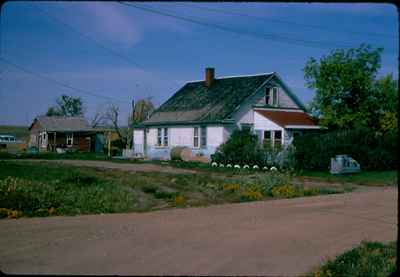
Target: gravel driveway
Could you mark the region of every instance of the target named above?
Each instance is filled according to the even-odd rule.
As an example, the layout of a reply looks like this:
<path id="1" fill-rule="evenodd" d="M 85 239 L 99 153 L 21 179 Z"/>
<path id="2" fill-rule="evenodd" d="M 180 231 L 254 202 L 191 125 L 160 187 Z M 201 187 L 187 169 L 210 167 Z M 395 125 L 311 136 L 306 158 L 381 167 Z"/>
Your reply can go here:
<path id="1" fill-rule="evenodd" d="M 301 275 L 316 266 L 327 257 L 332 257 L 356 246 L 362 239 L 383 241 L 395 240 L 397 232 L 397 188 L 383 188 L 378 190 L 292 199 L 254 202 L 250 203 L 219 205 L 202 208 L 177 209 L 146 213 L 140 213 L 21 219 L 15 220 L 0 220 L 0 269 L 6 273 L 111 274 L 128 275 L 147 275 L 151 274 L 184 275 Z"/>

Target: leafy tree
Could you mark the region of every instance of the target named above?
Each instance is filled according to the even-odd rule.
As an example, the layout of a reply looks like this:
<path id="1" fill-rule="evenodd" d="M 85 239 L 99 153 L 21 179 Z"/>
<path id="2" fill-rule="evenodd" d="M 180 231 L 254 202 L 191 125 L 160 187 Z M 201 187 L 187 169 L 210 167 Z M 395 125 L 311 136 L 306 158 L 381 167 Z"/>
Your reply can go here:
<path id="1" fill-rule="evenodd" d="M 368 45 L 362 44 L 360 47 L 347 50 L 339 49 L 332 52 L 327 56 L 323 56 L 319 62 L 314 58 L 310 58 L 304 69 L 304 74 L 307 86 L 316 90 L 316 95 L 312 103 L 312 113 L 321 117 L 321 125 L 332 128 L 353 128 L 359 126 L 366 126 L 378 128 L 377 123 L 376 116 L 379 116 L 381 105 L 385 100 L 381 98 L 381 91 L 376 87 L 381 87 L 386 82 L 376 84 L 375 78 L 381 63 L 380 55 L 383 50 L 382 48 L 373 49 Z"/>
<path id="2" fill-rule="evenodd" d="M 83 106 L 82 101 L 80 97 L 74 97 L 66 95 L 63 95 L 57 99 L 56 102 L 57 105 L 49 108 L 46 114 L 48 116 L 65 116 L 70 117 L 75 116 L 79 116 L 83 115 Z"/>

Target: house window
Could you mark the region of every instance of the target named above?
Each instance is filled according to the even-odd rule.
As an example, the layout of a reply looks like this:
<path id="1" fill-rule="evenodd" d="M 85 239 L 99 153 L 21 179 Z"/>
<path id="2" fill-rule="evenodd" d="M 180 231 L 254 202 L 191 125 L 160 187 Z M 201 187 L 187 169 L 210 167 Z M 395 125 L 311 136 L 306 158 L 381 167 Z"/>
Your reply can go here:
<path id="1" fill-rule="evenodd" d="M 68 146 L 72 146 L 73 144 L 73 133 L 70 133 L 66 135 L 66 143 Z"/>
<path id="2" fill-rule="evenodd" d="M 200 130 L 201 133 L 200 140 L 201 147 L 206 147 L 207 143 L 207 131 L 206 127 L 201 127 Z"/>
<path id="3" fill-rule="evenodd" d="M 161 146 L 162 144 L 162 128 L 158 128 L 157 131 L 157 146 Z"/>
<path id="4" fill-rule="evenodd" d="M 267 88 L 265 94 L 265 104 L 268 105 L 269 105 L 270 101 L 270 90 L 271 89 Z"/>
<path id="5" fill-rule="evenodd" d="M 198 127 L 194 127 L 194 131 L 193 144 L 194 147 L 199 147 L 199 132 L 198 128 L 199 129 Z"/>
<path id="6" fill-rule="evenodd" d="M 282 131 L 274 131 L 274 147 L 281 146 L 282 144 Z"/>
<path id="7" fill-rule="evenodd" d="M 278 87 L 273 87 L 272 90 L 272 106 L 277 106 L 278 104 Z"/>
<path id="8" fill-rule="evenodd" d="M 266 145 L 270 146 L 271 144 L 271 131 L 264 131 L 264 139 L 263 144 Z"/>
<path id="9" fill-rule="evenodd" d="M 163 143 L 164 146 L 168 146 L 168 128 L 164 128 L 164 132 Z"/>

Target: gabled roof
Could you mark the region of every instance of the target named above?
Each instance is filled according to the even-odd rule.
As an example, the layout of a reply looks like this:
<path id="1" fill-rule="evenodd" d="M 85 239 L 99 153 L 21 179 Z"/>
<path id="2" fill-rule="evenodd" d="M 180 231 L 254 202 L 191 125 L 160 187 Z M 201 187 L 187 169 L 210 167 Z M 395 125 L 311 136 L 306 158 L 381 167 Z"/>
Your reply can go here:
<path id="1" fill-rule="evenodd" d="M 297 126 L 313 126 L 318 127 L 315 120 L 306 113 L 302 112 L 289 111 L 267 110 L 255 109 L 255 111 L 280 126 L 284 128 L 290 127 L 294 128 Z"/>
<path id="2" fill-rule="evenodd" d="M 94 130 L 89 124 L 85 118 L 81 117 L 74 117 L 54 116 L 38 116 L 29 128 L 30 130 L 35 122 L 39 122 L 40 126 L 44 129 L 48 131 L 89 131 Z"/>
<path id="3" fill-rule="evenodd" d="M 249 76 L 238 76 L 213 79 L 212 86 L 207 88 L 204 81 L 198 81 L 188 82 L 167 101 L 156 110 L 150 118 L 142 123 L 144 125 L 149 125 L 163 123 L 201 122 L 222 122 L 227 120 L 229 116 L 245 99 L 251 95 L 267 81 L 270 77 L 274 76 L 274 73 L 266 73 L 262 74 Z"/>

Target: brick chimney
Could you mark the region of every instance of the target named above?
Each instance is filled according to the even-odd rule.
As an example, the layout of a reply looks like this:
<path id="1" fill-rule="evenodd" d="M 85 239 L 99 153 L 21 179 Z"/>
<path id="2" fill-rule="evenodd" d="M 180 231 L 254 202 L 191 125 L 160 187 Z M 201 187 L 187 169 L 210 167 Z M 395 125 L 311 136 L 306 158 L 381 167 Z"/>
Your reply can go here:
<path id="1" fill-rule="evenodd" d="M 214 68 L 206 68 L 205 71 L 205 85 L 208 87 L 210 87 L 212 84 L 214 80 L 214 75 L 215 71 Z"/>

